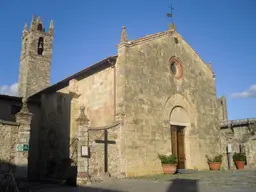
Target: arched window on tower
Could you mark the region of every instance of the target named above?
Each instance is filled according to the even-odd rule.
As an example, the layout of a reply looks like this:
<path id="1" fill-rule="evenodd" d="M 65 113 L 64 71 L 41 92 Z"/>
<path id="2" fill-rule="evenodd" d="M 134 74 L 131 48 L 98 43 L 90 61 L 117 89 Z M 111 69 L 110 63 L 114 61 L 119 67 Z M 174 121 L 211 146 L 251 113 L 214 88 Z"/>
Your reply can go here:
<path id="1" fill-rule="evenodd" d="M 41 23 L 39 23 L 37 27 L 37 30 L 42 31 L 43 31 L 43 27 Z"/>
<path id="2" fill-rule="evenodd" d="M 44 50 L 44 38 L 42 37 L 40 37 L 38 41 L 38 55 L 42 55 Z"/>

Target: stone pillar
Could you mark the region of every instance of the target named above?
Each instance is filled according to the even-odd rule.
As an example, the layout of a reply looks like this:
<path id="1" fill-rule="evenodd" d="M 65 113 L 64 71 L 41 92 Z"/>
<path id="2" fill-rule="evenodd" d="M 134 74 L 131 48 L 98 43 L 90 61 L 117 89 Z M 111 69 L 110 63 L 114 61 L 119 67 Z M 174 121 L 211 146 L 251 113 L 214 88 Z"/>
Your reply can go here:
<path id="1" fill-rule="evenodd" d="M 30 131 L 31 127 L 30 126 L 32 118 L 32 113 L 30 113 L 27 107 L 27 99 L 23 97 L 22 101 L 23 105 L 21 110 L 20 112 L 16 114 L 16 122 L 19 123 L 18 136 L 16 146 L 15 163 L 17 167 L 15 175 L 17 176 L 15 177 L 21 177 L 25 178 L 27 177 L 28 167 L 28 157 L 29 149 Z"/>
<path id="2" fill-rule="evenodd" d="M 118 110 L 116 116 L 115 115 L 116 121 L 120 123 L 120 134 L 118 139 L 119 145 L 120 161 L 120 175 L 117 177 L 122 178 L 126 177 L 125 176 L 125 155 L 124 157 L 125 143 L 124 124 L 124 118 L 125 116 L 123 103 L 120 103 L 118 106 Z"/>
<path id="3" fill-rule="evenodd" d="M 78 133 L 77 137 L 78 139 L 78 150 L 77 159 L 77 184 L 85 184 L 88 182 L 89 170 L 88 172 L 89 164 L 90 152 L 89 143 L 88 126 L 89 120 L 86 116 L 84 110 L 85 112 L 85 107 L 81 106 L 80 108 L 80 112 L 79 116 L 76 120 Z M 88 154 L 83 154 L 86 156 L 82 156 L 82 146 L 83 148 L 83 152 L 88 152 Z"/>

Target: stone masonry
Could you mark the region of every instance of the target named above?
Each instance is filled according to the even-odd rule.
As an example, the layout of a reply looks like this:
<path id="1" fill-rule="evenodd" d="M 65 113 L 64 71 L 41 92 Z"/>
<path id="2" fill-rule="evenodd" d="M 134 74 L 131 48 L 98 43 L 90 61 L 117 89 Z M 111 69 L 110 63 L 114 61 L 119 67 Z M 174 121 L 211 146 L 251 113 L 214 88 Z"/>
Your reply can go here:
<path id="1" fill-rule="evenodd" d="M 160 173 L 162 172 L 159 160 L 156 154 L 161 153 L 171 153 L 170 121 L 178 122 L 178 119 L 171 119 L 171 116 L 178 116 L 173 114 L 175 107 L 180 107 L 186 113 L 188 118 L 183 120 L 186 125 L 185 132 L 186 167 L 190 169 L 206 169 L 208 166 L 205 157 L 206 154 L 216 154 L 220 152 L 220 135 L 215 82 L 215 78 L 213 73 L 210 69 L 180 35 L 175 30 L 171 29 L 164 32 L 151 35 L 132 41 L 128 41 L 127 38 L 120 37 L 127 40 L 121 42 L 118 47 L 117 74 L 117 82 L 122 81 L 117 86 L 118 92 L 117 97 L 118 102 L 123 102 L 125 110 L 125 150 L 126 172 L 127 176 L 135 176 Z M 180 77 L 171 73 L 170 66 L 170 60 L 176 59 L 181 64 L 182 76 Z M 123 30 L 122 34 L 126 34 Z"/>
<path id="2" fill-rule="evenodd" d="M 22 34 L 22 47 L 20 59 L 19 85 L 19 97 L 28 97 L 33 94 L 41 90 L 50 86 L 51 61 L 52 57 L 52 50 L 53 36 L 54 28 L 52 20 L 48 32 L 46 32 L 40 17 L 36 20 L 34 15 L 29 30 L 26 24 Z"/>
<path id="3" fill-rule="evenodd" d="M 33 17 L 30 30 L 26 25 L 23 32 L 19 82 L 19 96 L 29 96 L 28 101 L 38 103 L 28 111 L 26 107 L 26 100 L 23 100 L 23 107 L 14 120 L 14 115 L 8 115 L 0 108 L 0 118 L 5 117 L 7 121 L 0 121 L 0 127 L 7 136 L 3 141 L 10 142 L 10 146 L 3 147 L 1 153 L 6 160 L 29 165 L 29 169 L 23 169 L 32 179 L 67 179 L 71 167 L 77 167 L 77 182 L 81 183 L 112 178 L 116 178 L 157 174 L 162 173 L 162 169 L 158 154 L 170 154 L 174 148 L 173 144 L 175 140 L 171 133 L 172 127 L 177 126 L 184 128 L 182 144 L 185 156 L 185 169 L 193 169 L 200 170 L 209 169 L 205 155 L 210 155 L 226 154 L 225 149 L 227 142 L 232 142 L 234 146 L 234 151 L 238 151 L 238 146 L 244 145 L 247 156 L 247 167 L 255 167 L 255 131 L 251 132 L 251 124 L 235 124 L 229 121 L 225 97 L 217 98 L 216 93 L 216 80 L 211 64 L 206 64 L 177 31 L 173 23 L 166 31 L 157 33 L 133 40 L 129 40 L 125 26 L 122 29 L 121 38 L 117 48 L 117 55 L 105 59 L 51 86 L 50 79 L 53 33 L 53 22 L 51 22 L 49 31 L 45 32 L 41 19 Z M 29 156 L 25 153 L 18 153 L 10 150 L 21 137 L 23 142 L 30 142 Z M 9 110 L 13 104 L 0 101 L 1 107 Z M 89 150 L 89 156 L 82 156 L 82 146 Z M 21 98 L 9 98 L 13 103 Z M 222 165 L 227 168 L 226 159 Z"/>
<path id="4" fill-rule="evenodd" d="M 53 154 L 58 153 L 58 160 L 53 156 L 56 162 L 68 155 L 65 147 L 69 141 L 69 156 L 78 165 L 78 177 L 79 181 L 90 179 L 100 179 L 104 169 L 104 148 L 102 144 L 95 144 L 94 140 L 103 140 L 103 129 L 119 122 L 120 124 L 114 128 L 109 129 L 109 137 L 114 137 L 117 145 L 109 145 L 108 158 L 109 174 L 116 177 L 127 176 L 136 176 L 162 173 L 161 163 L 157 157 L 158 153 L 168 154 L 172 152 L 172 146 L 170 128 L 173 124 L 185 127 L 185 137 L 184 147 L 186 159 L 185 164 L 186 169 L 195 169 L 199 170 L 208 169 L 208 164 L 204 155 L 216 155 L 223 152 L 222 147 L 222 136 L 220 128 L 220 122 L 227 119 L 226 102 L 224 97 L 218 99 L 216 95 L 215 75 L 210 64 L 206 64 L 181 36 L 176 31 L 173 24 L 167 31 L 140 38 L 132 41 L 128 39 L 126 28 L 123 26 L 117 57 L 110 57 L 36 94 L 31 98 L 40 98 L 43 106 L 41 124 L 54 130 L 56 135 L 65 135 L 69 132 L 69 137 L 59 137 L 63 140 L 55 139 L 57 148 Z M 84 112 L 89 121 L 88 125 L 79 125 L 77 119 L 81 115 L 80 106 L 85 106 Z M 90 157 L 81 157 L 81 143 L 90 148 Z M 45 152 L 41 154 L 40 161 L 49 156 L 50 148 L 43 148 Z M 176 63 L 175 72 L 171 67 L 172 62 Z M 82 135 L 80 129 L 86 127 L 86 131 Z M 63 102 L 59 103 L 58 98 L 64 98 Z M 47 139 L 42 141 L 49 143 Z"/>
<path id="5" fill-rule="evenodd" d="M 29 145 L 30 143 L 30 134 L 32 115 L 29 111 L 27 107 L 27 100 L 23 98 L 23 105 L 21 111 L 16 114 L 16 122 L 5 121 L 1 120 L 0 122 L 1 136 L 0 140 L 2 144 L 1 145 L 1 164 L 2 164 L 1 168 L 4 169 L 3 164 L 10 165 L 14 165 L 15 167 L 16 168 L 12 170 L 14 172 L 15 176 L 20 178 L 22 178 L 20 177 L 27 178 L 28 174 L 28 151 L 18 151 L 16 147 L 21 144 L 25 144 Z M 6 171 L 9 169 L 5 170 Z"/>
<path id="6" fill-rule="evenodd" d="M 255 117 L 250 119 L 244 119 L 232 121 L 223 121 L 221 124 L 221 147 L 222 153 L 224 156 L 224 167 L 227 167 L 227 152 L 226 154 L 227 149 L 226 148 L 228 143 L 230 143 L 232 148 L 232 155 L 236 152 L 245 152 L 246 156 L 246 167 L 249 168 L 255 168 L 256 166 L 256 121 Z M 233 162 L 231 165 L 234 170 L 235 166 Z"/>

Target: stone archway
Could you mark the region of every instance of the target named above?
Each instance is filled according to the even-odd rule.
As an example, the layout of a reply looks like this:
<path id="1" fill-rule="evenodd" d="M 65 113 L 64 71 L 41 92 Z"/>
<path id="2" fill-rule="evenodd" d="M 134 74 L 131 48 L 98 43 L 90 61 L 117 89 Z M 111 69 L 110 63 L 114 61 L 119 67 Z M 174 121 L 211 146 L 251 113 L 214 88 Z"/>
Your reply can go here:
<path id="1" fill-rule="evenodd" d="M 190 122 L 189 116 L 187 112 L 183 107 L 179 106 L 175 106 L 172 110 L 170 116 L 170 124 L 178 125 L 183 126 L 188 126 L 188 125 Z"/>
<path id="2" fill-rule="evenodd" d="M 185 148 L 186 141 L 185 140 L 185 131 L 188 126 L 189 126 L 190 122 L 189 116 L 185 109 L 183 107 L 179 106 L 175 106 L 171 112 L 170 119 L 171 136 L 172 152 L 178 159 L 178 168 L 181 169 L 185 169 L 186 167 L 186 154 L 187 150 Z"/>
<path id="3" fill-rule="evenodd" d="M 178 133 L 177 134 L 178 129 L 182 130 L 179 134 L 184 137 L 183 138 L 181 137 L 184 142 L 183 148 L 184 152 L 184 163 L 183 167 L 186 169 L 190 169 L 194 166 L 192 161 L 190 141 L 190 132 L 192 128 L 192 126 L 197 126 L 197 114 L 194 105 L 188 102 L 186 98 L 182 95 L 178 94 L 175 94 L 167 99 L 166 104 L 165 102 L 163 121 L 170 127 L 171 133 L 176 130 L 176 137 Z M 174 138 L 171 138 L 172 145 L 171 146 L 173 152 L 173 148 L 175 140 Z M 175 150 L 178 148 L 174 149 Z"/>

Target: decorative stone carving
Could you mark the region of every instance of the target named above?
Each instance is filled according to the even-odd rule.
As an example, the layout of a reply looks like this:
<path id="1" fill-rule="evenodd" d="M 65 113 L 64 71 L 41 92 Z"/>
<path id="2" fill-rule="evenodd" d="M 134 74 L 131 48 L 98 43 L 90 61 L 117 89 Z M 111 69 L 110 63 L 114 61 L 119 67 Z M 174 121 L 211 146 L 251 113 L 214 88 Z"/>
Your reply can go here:
<path id="1" fill-rule="evenodd" d="M 24 98 L 22 100 L 23 106 L 22 104 L 22 108 L 20 112 L 16 114 L 16 122 L 20 124 L 20 130 L 26 131 L 30 131 L 30 126 L 32 118 L 32 113 L 30 113 L 27 107 L 27 100 L 28 99 Z"/>
<path id="2" fill-rule="evenodd" d="M 77 124 L 79 125 L 83 125 L 88 126 L 89 120 L 85 114 L 85 107 L 83 106 L 80 107 L 80 112 L 79 116 L 76 120 Z"/>
<path id="3" fill-rule="evenodd" d="M 81 94 L 78 86 L 78 81 L 75 79 L 73 79 L 69 81 L 69 85 L 68 90 L 70 95 L 71 94 L 74 98 L 78 98 Z"/>

